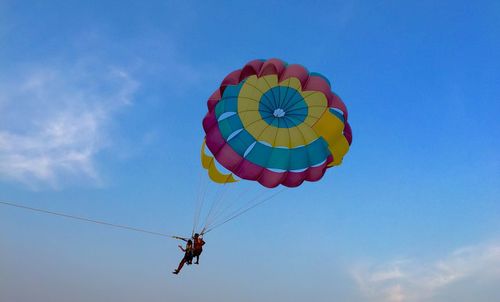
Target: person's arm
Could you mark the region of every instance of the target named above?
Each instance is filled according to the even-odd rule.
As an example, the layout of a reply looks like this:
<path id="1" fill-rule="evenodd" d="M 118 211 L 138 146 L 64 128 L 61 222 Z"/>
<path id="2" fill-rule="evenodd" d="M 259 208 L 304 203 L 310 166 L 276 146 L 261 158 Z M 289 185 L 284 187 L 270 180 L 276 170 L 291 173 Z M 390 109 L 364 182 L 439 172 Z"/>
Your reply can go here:
<path id="1" fill-rule="evenodd" d="M 173 236 L 173 238 L 181 240 L 187 242 L 188 240 L 189 239 L 181 237 L 175 236 Z"/>
<path id="2" fill-rule="evenodd" d="M 177 246 L 184 252 L 187 251 L 180 245 Z"/>

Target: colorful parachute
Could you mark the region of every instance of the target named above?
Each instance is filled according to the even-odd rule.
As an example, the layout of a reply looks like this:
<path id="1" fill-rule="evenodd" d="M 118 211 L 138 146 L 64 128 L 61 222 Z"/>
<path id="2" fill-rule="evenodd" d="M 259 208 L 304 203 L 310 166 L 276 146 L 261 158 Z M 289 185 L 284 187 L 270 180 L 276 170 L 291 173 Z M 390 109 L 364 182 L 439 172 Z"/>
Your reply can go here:
<path id="1" fill-rule="evenodd" d="M 248 63 L 242 68 L 227 75 L 219 87 L 208 100 L 208 112 L 203 121 L 203 126 L 206 134 L 201 153 L 202 164 L 213 181 L 219 183 L 235 182 L 238 178 L 256 181 L 266 187 L 272 188 L 281 184 L 288 187 L 297 187 L 305 181 L 316 181 L 322 178 L 326 169 L 340 164 L 352 141 L 351 129 L 347 121 L 348 117 L 346 106 L 338 96 L 332 92 L 329 81 L 321 74 L 310 72 L 303 66 L 295 64 L 288 64 L 278 59 L 255 60 Z M 214 161 L 229 171 L 228 173 L 221 172 Z M 207 154 L 206 147 L 212 153 Z"/>

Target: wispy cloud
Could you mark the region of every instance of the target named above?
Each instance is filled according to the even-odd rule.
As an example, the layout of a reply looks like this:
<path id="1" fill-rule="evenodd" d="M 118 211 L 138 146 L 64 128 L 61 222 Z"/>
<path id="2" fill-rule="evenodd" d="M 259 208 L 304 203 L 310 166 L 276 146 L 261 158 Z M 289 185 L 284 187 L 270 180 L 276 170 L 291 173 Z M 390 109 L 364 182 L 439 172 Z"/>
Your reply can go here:
<path id="1" fill-rule="evenodd" d="M 418 301 L 456 301 L 452 296 L 459 292 L 456 288 L 460 287 L 464 290 L 463 282 L 474 281 L 474 287 L 485 286 L 500 282 L 500 244 L 486 244 L 458 249 L 442 259 L 428 263 L 421 261 L 407 259 L 391 261 L 377 265 L 363 265 L 352 269 L 352 275 L 362 292 L 369 301 L 409 302 Z M 483 301 L 476 297 L 474 301 Z"/>
<path id="2" fill-rule="evenodd" d="M 113 116 L 119 109 L 131 103 L 133 94 L 139 85 L 127 72 L 118 68 L 109 68 L 87 62 L 80 62 L 71 66 L 42 66 L 23 68 L 23 71 L 16 74 L 0 74 L 0 178 L 18 181 L 34 187 L 45 185 L 56 187 L 60 186 L 63 179 L 70 177 L 82 177 L 98 182 L 99 176 L 95 166 L 95 155 L 108 145 L 107 131 Z"/>

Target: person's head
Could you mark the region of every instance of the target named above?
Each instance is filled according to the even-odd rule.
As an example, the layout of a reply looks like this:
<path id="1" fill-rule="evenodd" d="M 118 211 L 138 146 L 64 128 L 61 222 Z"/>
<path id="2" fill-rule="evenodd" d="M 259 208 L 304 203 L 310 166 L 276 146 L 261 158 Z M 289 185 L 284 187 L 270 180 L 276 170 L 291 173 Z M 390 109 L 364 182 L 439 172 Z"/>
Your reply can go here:
<path id="1" fill-rule="evenodd" d="M 188 245 L 192 245 L 192 243 L 193 243 L 191 239 L 190 238 L 187 242 Z"/>
<path id="2" fill-rule="evenodd" d="M 199 234 L 197 233 L 195 233 L 193 237 L 194 239 L 195 237 L 195 239 L 199 237 Z"/>

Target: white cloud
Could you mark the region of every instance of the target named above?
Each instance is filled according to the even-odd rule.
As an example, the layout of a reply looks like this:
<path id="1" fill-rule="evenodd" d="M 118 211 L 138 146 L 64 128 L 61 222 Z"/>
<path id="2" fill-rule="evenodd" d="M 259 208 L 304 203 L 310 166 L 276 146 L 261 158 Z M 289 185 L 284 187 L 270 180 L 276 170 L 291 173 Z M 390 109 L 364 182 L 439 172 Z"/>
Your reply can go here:
<path id="1" fill-rule="evenodd" d="M 455 251 L 442 259 L 429 263 L 413 260 L 401 260 L 391 261 L 377 265 L 360 265 L 352 270 L 352 275 L 360 289 L 369 301 L 413 302 L 420 301 L 457 301 L 457 299 L 471 299 L 478 302 L 484 301 L 477 297 L 467 297 L 466 292 L 472 293 L 482 289 L 478 287 L 484 286 L 484 292 L 491 291 L 491 285 L 500 282 L 500 244 L 487 244 L 462 248 Z M 497 290 L 497 298 L 500 298 L 500 294 Z M 456 297 L 461 292 L 460 297 Z"/>
<path id="2" fill-rule="evenodd" d="M 81 177 L 98 181 L 99 177 L 95 165 L 95 155 L 109 144 L 108 129 L 113 116 L 119 109 L 131 103 L 133 94 L 139 85 L 125 71 L 115 68 L 108 68 L 88 62 L 80 62 L 71 67 L 31 67 L 18 74 L 0 74 L 0 178 L 18 181 L 34 187 L 47 184 L 58 188 L 67 177 Z"/>

